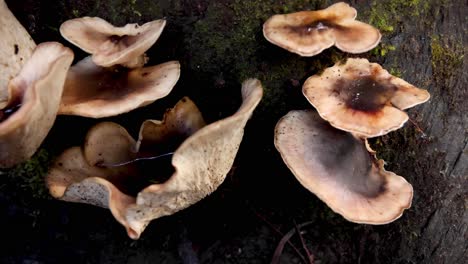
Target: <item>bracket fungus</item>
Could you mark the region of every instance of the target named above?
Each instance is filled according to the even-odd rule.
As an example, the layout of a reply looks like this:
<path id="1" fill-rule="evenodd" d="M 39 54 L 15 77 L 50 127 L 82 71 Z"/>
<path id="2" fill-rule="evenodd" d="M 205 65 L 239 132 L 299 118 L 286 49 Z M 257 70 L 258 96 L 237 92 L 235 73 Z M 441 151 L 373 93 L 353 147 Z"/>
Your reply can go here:
<path id="1" fill-rule="evenodd" d="M 430 98 L 430 94 L 425 90 L 420 89 L 390 74 L 377 63 L 371 63 L 365 59 L 351 59 L 347 60 L 344 64 L 338 63 L 331 67 L 326 69 L 323 73 L 309 77 L 305 82 L 302 89 L 305 96 L 308 100 L 318 111 L 321 117 L 330 122 L 333 127 L 353 133 L 358 136 L 368 138 L 384 135 L 403 126 L 408 119 L 408 115 L 403 110 L 425 102 Z"/>
<path id="2" fill-rule="evenodd" d="M 242 139 L 246 123 L 261 99 L 263 92 L 260 81 L 251 78 L 242 84 L 243 103 L 237 112 L 231 116 L 211 124 L 205 125 L 202 117 L 196 106 L 187 98 L 182 99 L 173 109 L 166 112 L 162 121 L 148 120 L 142 124 L 137 142 L 132 138 L 125 129 L 115 123 L 107 122 L 98 124 L 88 132 L 83 148 L 76 147 L 66 150 L 54 163 L 45 179 L 52 196 L 65 201 L 86 203 L 110 209 L 116 220 L 124 226 L 132 239 L 138 239 L 150 221 L 163 216 L 170 215 L 197 202 L 217 189 L 224 180 L 232 165 Z M 160 153 L 167 151 L 171 147 L 173 152 L 171 162 L 173 169 L 168 180 L 161 183 L 150 183 L 148 175 L 157 176 L 164 170 L 163 165 L 142 169 L 141 163 L 155 161 L 156 157 L 169 156 Z"/>
<path id="3" fill-rule="evenodd" d="M 66 80 L 62 100 L 60 105 L 59 114 L 64 115 L 76 115 L 97 118 L 118 115 L 149 104 L 168 95 L 177 82 L 180 76 L 180 65 L 178 61 L 171 61 L 154 66 L 150 66 L 142 68 L 129 69 L 125 68 L 105 68 L 95 65 L 89 56 L 70 68 Z"/>
<path id="4" fill-rule="evenodd" d="M 172 61 L 153 66 L 143 67 L 146 62 L 145 52 L 156 42 L 165 27 L 166 21 L 162 19 L 149 22 L 141 26 L 137 24 L 128 24 L 123 27 L 114 27 L 103 19 L 95 17 L 84 17 L 66 21 L 61 25 L 60 30 L 62 36 L 85 51 L 94 55 L 84 59 L 72 66 L 67 77 L 59 111 L 60 115 L 75 115 L 96 118 L 118 115 L 149 104 L 168 95 L 177 82 L 180 76 L 180 65 L 178 61 Z"/>
<path id="5" fill-rule="evenodd" d="M 142 25 L 134 24 L 128 24 L 122 27 L 116 27 L 101 18 L 95 17 L 83 17 L 65 21 L 60 27 L 60 32 L 64 38 L 88 53 L 92 54 L 92 60 L 97 66 L 108 67 L 115 65 L 121 65 L 130 68 L 134 68 L 142 66 L 147 62 L 144 54 L 157 40 L 161 34 L 166 24 L 166 20 L 162 19 L 149 22 Z"/>
<path id="6" fill-rule="evenodd" d="M 50 130 L 55 120 L 62 94 L 65 78 L 74 56 L 71 50 L 56 42 L 45 42 L 36 46 L 30 57 L 20 59 L 25 61 L 18 74 L 9 81 L 7 87 L 0 87 L 0 91 L 7 90 L 7 101 L 0 105 L 0 168 L 6 168 L 11 167 L 24 161 L 31 157 L 40 145 Z M 13 73 L 7 71 L 7 74 Z"/>
<path id="7" fill-rule="evenodd" d="M 334 45 L 340 50 L 351 53 L 362 53 L 370 50 L 377 46 L 380 41 L 381 37 L 379 30 L 368 24 L 355 20 L 357 13 L 356 9 L 343 2 L 339 2 L 330 6 L 326 9 L 315 11 L 303 11 L 294 13 L 274 15 L 265 22 L 263 26 L 263 32 L 264 36 L 268 41 L 289 51 L 304 56 L 313 56 Z"/>
<path id="8" fill-rule="evenodd" d="M 275 129 L 275 145 L 287 165 L 302 185 L 321 199 L 334 211 L 340 214 L 349 221 L 370 224 L 384 224 L 394 221 L 402 215 L 403 211 L 411 206 L 413 191 L 412 187 L 404 178 L 383 169 L 383 160 L 376 160 L 375 152 L 371 150 L 365 139 L 357 138 L 351 134 L 334 128 L 311 110 L 303 110 L 301 111 L 291 111 L 278 122 Z"/>

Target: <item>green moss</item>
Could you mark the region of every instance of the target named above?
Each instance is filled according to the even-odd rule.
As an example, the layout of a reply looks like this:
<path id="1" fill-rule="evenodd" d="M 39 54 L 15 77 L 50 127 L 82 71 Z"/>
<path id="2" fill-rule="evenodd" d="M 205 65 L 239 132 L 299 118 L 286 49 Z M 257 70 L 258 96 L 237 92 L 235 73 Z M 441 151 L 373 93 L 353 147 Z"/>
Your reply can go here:
<path id="1" fill-rule="evenodd" d="M 31 159 L 21 164 L 16 166 L 9 171 L 8 172 L 8 177 L 12 180 L 10 181 L 14 183 L 18 186 L 20 186 L 25 195 L 21 196 L 31 196 L 34 198 L 40 198 L 45 199 L 49 197 L 48 192 L 44 180 L 46 174 L 51 160 L 51 155 L 44 149 L 39 149 L 36 153 Z"/>
<path id="2" fill-rule="evenodd" d="M 433 75 L 436 80 L 446 80 L 459 72 L 461 68 L 463 62 L 464 52 L 464 48 L 462 44 L 454 40 L 450 40 L 446 43 L 442 42 L 440 36 L 433 36 L 431 39 L 431 59 L 433 71 Z"/>

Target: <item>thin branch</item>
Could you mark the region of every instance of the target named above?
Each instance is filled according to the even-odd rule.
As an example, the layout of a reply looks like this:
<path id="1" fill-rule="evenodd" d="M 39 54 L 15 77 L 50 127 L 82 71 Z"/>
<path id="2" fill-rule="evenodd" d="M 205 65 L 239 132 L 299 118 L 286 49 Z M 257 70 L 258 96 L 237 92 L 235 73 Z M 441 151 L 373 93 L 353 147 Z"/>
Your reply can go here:
<path id="1" fill-rule="evenodd" d="M 286 233 L 280 241 L 274 253 L 271 264 L 278 264 L 283 250 L 286 243 L 289 243 L 290 238 L 295 234 L 296 230 L 296 228 L 292 228 L 288 233 Z M 301 228 L 305 226 L 313 223 L 311 220 L 310 222 L 306 222 L 302 224 L 299 225 L 299 228 Z M 305 263 L 310 264 L 310 262 L 307 262 L 306 259 L 303 258 L 302 254 L 298 253 L 302 256 L 301 258 L 304 262 Z"/>
<path id="2" fill-rule="evenodd" d="M 314 257 L 310 252 L 307 247 L 301 232 L 295 220 L 294 223 L 294 224 L 302 245 L 307 257 L 309 261 L 309 264 L 313 264 L 314 262 Z"/>

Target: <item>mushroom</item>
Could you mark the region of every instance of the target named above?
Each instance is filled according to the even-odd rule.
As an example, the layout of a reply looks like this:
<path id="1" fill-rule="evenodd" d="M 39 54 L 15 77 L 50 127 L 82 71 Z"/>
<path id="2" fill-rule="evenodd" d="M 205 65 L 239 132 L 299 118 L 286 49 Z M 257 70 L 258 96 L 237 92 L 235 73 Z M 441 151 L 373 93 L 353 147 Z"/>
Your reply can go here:
<path id="1" fill-rule="evenodd" d="M 345 64 L 338 63 L 331 67 L 326 69 L 323 73 L 309 77 L 303 85 L 303 93 L 310 103 L 317 109 L 320 116 L 336 128 L 350 132 L 358 136 L 367 138 L 379 136 L 402 127 L 408 119 L 408 115 L 403 110 L 425 102 L 430 98 L 430 94 L 425 90 L 420 89 L 390 74 L 379 65 L 375 63 L 371 63 L 365 59 L 348 59 Z"/>
<path id="2" fill-rule="evenodd" d="M 217 189 L 224 180 L 232 165 L 242 139 L 245 125 L 262 97 L 261 83 L 253 78 L 244 82 L 242 87 L 243 103 L 237 112 L 231 116 L 206 126 L 200 112 L 191 100 L 185 97 L 172 109 L 166 112 L 162 121 L 149 120 L 144 122 L 140 130 L 139 138 L 136 142 L 124 128 L 115 123 L 107 122 L 98 124 L 88 132 L 83 148 L 74 147 L 61 154 L 51 167 L 46 178 L 46 182 L 52 196 L 65 201 L 86 203 L 110 209 L 116 220 L 125 227 L 130 238 L 138 239 L 150 221 L 163 216 L 170 215 L 199 201 Z M 164 164 L 152 163 L 172 155 L 171 163 L 173 167 L 168 180 L 161 180 Z M 159 176 L 156 183 L 150 181 L 149 176 Z M 144 163 L 151 166 L 145 168 Z"/>
<path id="3" fill-rule="evenodd" d="M 73 52 L 59 43 L 55 42 L 46 42 L 38 45 L 34 50 L 30 58 L 25 58 L 26 62 L 21 69 L 18 75 L 9 81 L 8 88 L 9 96 L 4 108 L 0 108 L 0 168 L 8 168 L 26 160 L 32 156 L 47 135 L 55 120 L 62 94 L 66 74 L 73 60 Z"/>
<path id="4" fill-rule="evenodd" d="M 59 114 L 64 115 L 76 115 L 97 118 L 112 116 L 127 112 L 139 107 L 147 105 L 155 101 L 168 95 L 178 80 L 180 75 L 180 65 L 178 61 L 172 61 L 153 66 L 141 68 L 129 69 L 121 67 L 105 68 L 95 65 L 90 57 L 88 57 L 71 67 L 66 79 L 62 100 L 60 105 Z"/>
<path id="5" fill-rule="evenodd" d="M 264 23 L 263 28 L 264 37 L 270 42 L 291 52 L 296 53 L 302 56 L 313 56 L 334 45 L 341 50 L 350 53 L 362 53 L 370 50 L 377 46 L 381 38 L 380 32 L 375 28 L 365 23 L 355 20 L 357 13 L 356 9 L 343 2 L 339 2 L 319 11 L 303 11 L 294 13 L 275 15 L 270 18 Z"/>
<path id="6" fill-rule="evenodd" d="M 375 152 L 371 150 L 365 139 L 356 138 L 351 134 L 337 129 L 331 126 L 310 109 L 300 111 L 291 111 L 278 122 L 275 129 L 275 145 L 285 163 L 303 186 L 316 195 L 334 211 L 350 221 L 358 223 L 375 224 L 384 224 L 394 221 L 402 215 L 403 211 L 411 206 L 413 191 L 412 187 L 404 178 L 384 169 L 382 160 L 376 160 Z"/>
<path id="7" fill-rule="evenodd" d="M 144 54 L 157 40 L 161 34 L 167 21 L 163 19 L 151 21 L 140 26 L 137 24 L 128 24 L 122 27 L 116 27 L 101 18 L 95 17 L 83 17 L 65 21 L 60 27 L 60 31 L 63 37 L 86 52 L 92 54 L 92 60 L 97 66 L 108 67 L 115 65 L 121 65 L 130 68 L 134 68 L 143 66 L 147 60 Z"/>
<path id="8" fill-rule="evenodd" d="M 36 45 L 28 33 L 11 12 L 7 6 L 4 0 L 0 0 L 0 36 L 2 36 L 0 39 L 0 109 L 4 108 L 8 102 L 9 93 L 8 86 L 9 81 L 19 73 L 24 64 L 31 55 Z"/>

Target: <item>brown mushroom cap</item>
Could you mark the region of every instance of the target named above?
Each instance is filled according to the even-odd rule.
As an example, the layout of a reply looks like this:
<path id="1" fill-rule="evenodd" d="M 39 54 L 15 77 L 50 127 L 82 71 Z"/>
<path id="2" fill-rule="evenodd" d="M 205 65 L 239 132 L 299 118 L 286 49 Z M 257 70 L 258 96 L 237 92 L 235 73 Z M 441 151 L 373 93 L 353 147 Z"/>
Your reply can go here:
<path id="1" fill-rule="evenodd" d="M 355 134 L 362 137 L 373 137 L 380 136 L 402 127 L 408 119 L 408 115 L 402 110 L 426 102 L 430 97 L 429 93 L 410 84 L 405 81 L 390 74 L 379 65 L 375 63 L 370 63 L 365 59 L 348 59 L 345 64 L 338 63 L 331 67 L 326 69 L 322 74 L 309 77 L 303 85 L 303 93 L 308 100 L 318 111 L 321 117 L 330 122 L 332 126 Z"/>
<path id="2" fill-rule="evenodd" d="M 4 120 L 0 120 L 0 167 L 10 167 L 21 162 L 26 160 L 32 156 L 47 135 L 55 120 L 62 94 L 66 74 L 73 60 L 73 52 L 59 43 L 55 42 L 45 42 L 37 46 L 32 55 L 24 65 L 19 74 L 9 82 L 9 100 L 5 108 L 0 111 L 1 112 L 11 109 L 15 109 L 14 113 Z"/>
<path id="3" fill-rule="evenodd" d="M 8 84 L 11 79 L 17 76 L 24 64 L 31 56 L 36 45 L 29 34 L 19 22 L 8 8 L 4 0 L 0 0 L 0 78 L 0 109 L 5 107 L 9 100 Z"/>
<path id="4" fill-rule="evenodd" d="M 365 23 L 355 20 L 357 13 L 356 9 L 343 2 L 339 2 L 319 11 L 304 11 L 287 14 L 274 15 L 265 22 L 263 26 L 263 32 L 266 39 L 272 43 L 281 47 L 291 52 L 296 53 L 302 56 L 313 56 L 334 45 L 341 50 L 350 53 L 360 53 L 368 51 L 377 46 L 381 38 L 380 32 L 375 28 Z"/>
<path id="5" fill-rule="evenodd" d="M 60 28 L 60 32 L 65 39 L 89 53 L 93 54 L 92 59 L 95 64 L 104 67 L 108 67 L 119 64 L 131 68 L 142 66 L 146 60 L 143 55 L 157 40 L 161 34 L 166 24 L 166 20 L 162 19 L 149 22 L 140 26 L 137 24 L 128 24 L 122 27 L 116 27 L 101 18 L 95 17 L 83 17 L 65 21 Z"/>
<path id="6" fill-rule="evenodd" d="M 89 56 L 70 68 L 65 84 L 62 101 L 59 110 L 59 114 L 66 115 L 76 115 L 95 118 L 112 116 L 128 112 L 139 107 L 147 105 L 155 101 L 168 95 L 178 80 L 180 75 L 180 65 L 178 61 L 172 61 L 153 66 L 133 69 L 119 68 L 110 69 L 101 67 L 94 64 Z"/>
<path id="7" fill-rule="evenodd" d="M 312 111 L 308 110 L 301 111 L 291 111 L 278 122 L 275 131 L 275 145 L 286 164 L 304 187 L 315 194 L 334 211 L 350 221 L 358 223 L 377 224 L 384 224 L 394 221 L 402 215 L 403 211 L 411 206 L 413 191 L 412 186 L 403 178 L 391 172 L 384 170 L 382 160 L 377 161 L 373 152 L 369 152 L 365 143 L 351 134 L 334 128 Z"/>
<path id="8" fill-rule="evenodd" d="M 174 108 L 166 113 L 163 121 L 145 121 L 140 130 L 140 136 L 137 145 L 123 128 L 116 124 L 107 122 L 98 125 L 88 132 L 83 152 L 78 146 L 67 150 L 55 161 L 47 176 L 46 181 L 52 195 L 57 198 L 68 201 L 88 203 L 109 208 L 115 217 L 126 229 L 130 238 L 137 239 L 151 220 L 177 212 L 195 203 L 214 191 L 223 182 L 233 163 L 242 138 L 245 125 L 262 96 L 262 89 L 259 80 L 247 80 L 243 85 L 242 93 L 244 101 L 239 110 L 232 116 L 205 126 L 200 113 L 194 104 L 187 98 L 182 99 Z M 172 166 L 176 169 L 168 181 L 160 184 L 152 184 L 140 191 L 136 198 L 124 192 L 126 186 L 142 177 L 134 163 L 116 167 L 104 165 L 120 163 L 126 159 L 133 160 L 142 148 L 146 153 L 160 149 L 150 147 L 167 139 L 168 135 L 183 136 L 187 137 L 175 151 L 172 158 Z M 155 168 L 151 173 L 158 174 L 161 168 Z M 152 133 L 162 133 L 157 135 Z"/>

